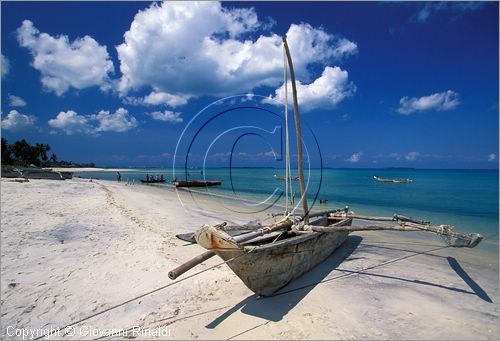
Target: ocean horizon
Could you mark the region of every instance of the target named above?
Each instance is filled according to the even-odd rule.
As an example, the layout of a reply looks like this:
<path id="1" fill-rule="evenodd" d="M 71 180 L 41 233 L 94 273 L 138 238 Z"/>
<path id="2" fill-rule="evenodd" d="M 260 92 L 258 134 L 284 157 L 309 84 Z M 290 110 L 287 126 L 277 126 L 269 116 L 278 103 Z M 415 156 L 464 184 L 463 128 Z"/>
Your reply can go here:
<path id="1" fill-rule="evenodd" d="M 447 171 L 489 171 L 498 172 L 500 168 L 436 168 L 426 167 L 422 168 L 414 167 L 330 167 L 324 166 L 322 167 L 310 167 L 310 169 L 335 169 L 358 170 L 433 170 L 440 171 L 438 170 Z M 208 167 L 198 166 L 191 166 L 186 168 L 180 167 L 175 167 L 176 170 L 189 169 L 226 169 L 230 168 L 265 169 L 270 169 L 283 170 L 283 167 L 263 166 L 212 166 Z M 110 170 L 117 169 L 128 169 L 132 170 L 137 169 L 143 170 L 152 169 L 174 169 L 174 167 L 168 166 L 129 166 L 131 165 L 100 166 L 96 165 L 95 168 Z M 67 170 L 71 170 L 70 166 Z"/>

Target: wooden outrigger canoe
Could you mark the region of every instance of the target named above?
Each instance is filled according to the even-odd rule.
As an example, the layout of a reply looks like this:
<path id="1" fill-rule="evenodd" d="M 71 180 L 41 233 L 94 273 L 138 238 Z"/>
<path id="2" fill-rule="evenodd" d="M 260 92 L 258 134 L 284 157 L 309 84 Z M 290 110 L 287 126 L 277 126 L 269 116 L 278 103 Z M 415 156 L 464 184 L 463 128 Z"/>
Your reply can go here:
<path id="1" fill-rule="evenodd" d="M 222 182 L 220 181 L 197 180 L 196 180 L 190 180 L 186 181 L 174 181 L 172 182 L 175 187 L 200 187 L 217 186 L 222 184 Z"/>
<path id="2" fill-rule="evenodd" d="M 258 295 L 263 296 L 270 296 L 281 288 L 323 262 L 329 256 L 346 240 L 349 232 L 335 232 L 331 233 L 294 231 L 290 230 L 286 231 L 280 230 L 263 235 L 241 243 L 228 242 L 231 237 L 219 229 L 207 225 L 195 232 L 195 237 L 199 245 L 214 251 L 216 255 L 223 259 L 231 269 L 243 282 L 248 288 Z M 312 225 L 338 227 L 351 225 L 352 218 L 334 218 L 322 217 L 310 223 Z"/>
<path id="3" fill-rule="evenodd" d="M 398 179 L 382 178 L 377 176 L 373 176 L 373 179 L 377 181 L 377 182 L 390 183 L 410 183 L 413 181 L 410 179 Z"/>
<path id="4" fill-rule="evenodd" d="M 282 175 L 276 175 L 275 173 L 274 178 L 277 180 L 286 180 L 286 177 Z M 295 181 L 299 180 L 299 176 L 292 176 L 289 178 Z"/>
<path id="5" fill-rule="evenodd" d="M 148 180 L 140 179 L 141 183 L 164 183 L 167 181 L 164 179 L 156 179 Z"/>
<path id="6" fill-rule="evenodd" d="M 483 236 L 476 233 L 462 234 L 455 232 L 452 226 L 446 225 L 432 226 L 429 221 L 416 220 L 403 216 L 395 215 L 391 217 L 372 217 L 353 214 L 347 207 L 343 209 L 332 210 L 310 214 L 308 218 L 318 218 L 306 224 L 301 216 L 288 217 L 268 227 L 239 227 L 243 230 L 250 231 L 235 236 L 233 227 L 227 227 L 223 224 L 215 226 L 204 225 L 195 232 L 193 236 L 197 244 L 209 250 L 172 270 L 167 274 L 173 280 L 192 268 L 215 255 L 219 256 L 244 283 L 250 289 L 260 296 L 271 296 L 281 288 L 321 263 L 339 247 L 347 238 L 350 232 L 361 231 L 386 231 L 430 232 L 441 236 L 446 244 L 453 247 L 464 247 L 473 248 L 481 242 Z M 352 225 L 353 219 L 378 222 L 372 225 Z M 183 234 L 181 239 L 191 241 Z"/>
<path id="7" fill-rule="evenodd" d="M 67 171 L 63 171 L 61 172 L 57 171 L 53 171 L 49 169 L 26 168 L 22 170 L 22 177 L 28 179 L 44 179 L 59 180 L 72 179 L 73 172 Z"/>

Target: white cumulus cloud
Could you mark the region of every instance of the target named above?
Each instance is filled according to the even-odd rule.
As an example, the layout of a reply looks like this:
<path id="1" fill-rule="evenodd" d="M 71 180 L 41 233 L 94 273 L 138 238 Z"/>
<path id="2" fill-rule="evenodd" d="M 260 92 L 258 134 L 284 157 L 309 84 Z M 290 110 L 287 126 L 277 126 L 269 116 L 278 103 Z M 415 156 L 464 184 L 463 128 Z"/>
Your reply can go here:
<path id="1" fill-rule="evenodd" d="M 154 120 L 158 120 L 166 122 L 177 123 L 182 123 L 183 121 L 182 116 L 181 118 L 181 113 L 167 110 L 163 111 L 164 112 L 158 111 L 152 112 L 147 115 L 151 116 Z"/>
<path id="2" fill-rule="evenodd" d="M 1 55 L 1 79 L 4 79 L 7 74 L 9 73 L 10 69 L 10 63 L 7 57 L 5 57 L 2 53 Z"/>
<path id="3" fill-rule="evenodd" d="M 1 119 L 1 127 L 6 130 L 14 132 L 32 129 L 35 127 L 36 117 L 34 116 L 22 114 L 15 110 L 11 110 L 5 119 Z"/>
<path id="4" fill-rule="evenodd" d="M 94 86 L 100 86 L 102 90 L 110 87 L 108 74 L 113 72 L 114 68 L 106 47 L 100 45 L 90 36 L 75 39 L 72 43 L 66 35 L 54 36 L 45 33 L 41 33 L 30 20 L 24 20 L 21 26 L 17 31 L 17 39 L 20 45 L 28 49 L 33 57 L 32 67 L 40 71 L 42 84 L 47 89 L 61 95 L 71 87 L 78 89 L 82 89 Z"/>
<path id="5" fill-rule="evenodd" d="M 175 95 L 164 92 L 157 92 L 153 91 L 148 95 L 144 97 L 144 104 L 156 105 L 165 104 L 174 107 L 181 106 L 187 103 L 189 97 L 184 95 Z"/>
<path id="6" fill-rule="evenodd" d="M 330 109 L 347 97 L 351 96 L 356 90 L 355 85 L 348 80 L 348 72 L 337 67 L 326 67 L 320 77 L 310 84 L 303 84 L 297 81 L 297 93 L 299 105 L 302 112 L 310 111 L 319 108 Z M 282 103 L 285 101 L 284 96 L 284 84 L 276 90 L 274 95 L 269 98 Z M 292 102 L 291 85 L 289 81 L 288 88 L 288 99 L 291 104 Z M 274 100 L 268 103 L 277 104 Z"/>
<path id="7" fill-rule="evenodd" d="M 102 110 L 95 115 L 91 116 L 92 120 L 97 120 L 98 124 L 95 132 L 124 132 L 137 127 L 138 124 L 136 119 L 127 112 L 129 111 L 123 108 L 120 108 L 114 112 L 116 113 L 110 113 L 110 111 Z"/>
<path id="8" fill-rule="evenodd" d="M 404 97 L 400 99 L 400 105 L 397 111 L 404 115 L 408 115 L 418 111 L 434 110 L 439 111 L 443 111 L 455 109 L 460 103 L 459 94 L 451 90 L 443 92 L 417 98 L 418 97 Z"/>
<path id="9" fill-rule="evenodd" d="M 283 66 L 282 43 L 281 37 L 275 34 L 261 35 L 257 36 L 256 31 L 263 28 L 253 8 L 229 9 L 214 1 L 190 2 L 176 2 L 153 3 L 149 8 L 137 13 L 129 29 L 124 36 L 124 42 L 117 49 L 122 75 L 119 84 L 119 91 L 124 95 L 133 90 L 145 87 L 151 89 L 153 94 L 164 93 L 170 96 L 149 95 L 143 102 L 175 104 L 178 99 L 172 100 L 169 96 L 181 97 L 186 101 L 191 97 L 204 96 L 222 96 L 231 94 L 244 93 L 261 86 L 277 87 L 282 81 Z M 287 32 L 288 40 L 293 56 L 298 79 L 308 82 L 312 77 L 310 66 L 316 64 L 323 65 L 331 61 L 338 61 L 357 52 L 357 45 L 349 40 L 328 33 L 322 29 L 304 23 L 297 25 L 291 25 Z M 248 33 L 253 33 L 254 39 L 248 37 Z"/>
<path id="10" fill-rule="evenodd" d="M 71 135 L 75 133 L 86 133 L 91 134 L 93 130 L 89 122 L 89 116 L 79 115 L 74 110 L 69 110 L 65 112 L 60 112 L 55 119 L 49 119 L 48 124 L 53 128 L 63 130 L 67 135 Z"/>
<path id="11" fill-rule="evenodd" d="M 26 101 L 23 99 L 21 97 L 9 94 L 8 96 L 9 100 L 9 105 L 12 107 L 22 107 L 27 105 Z"/>
<path id="12" fill-rule="evenodd" d="M 175 95 L 160 91 L 152 91 L 149 95 L 142 97 L 133 97 L 129 96 L 124 99 L 125 104 L 138 105 L 167 105 L 174 108 L 183 105 L 187 103 L 190 97 L 186 95 Z"/>
<path id="13" fill-rule="evenodd" d="M 497 159 L 497 155 L 494 153 L 492 153 L 488 155 L 488 161 L 491 162 L 496 160 Z"/>
<path id="14" fill-rule="evenodd" d="M 136 118 L 130 115 L 127 110 L 123 108 L 120 108 L 113 113 L 106 110 L 100 110 L 97 114 L 87 115 L 81 115 L 72 110 L 61 112 L 55 118 L 48 121 L 48 123 L 52 128 L 61 130 L 68 135 L 79 133 L 93 135 L 103 132 L 124 132 L 135 128 L 138 124 Z"/>
<path id="15" fill-rule="evenodd" d="M 348 159 L 346 159 L 347 162 L 356 163 L 360 161 L 363 154 L 362 152 L 352 154 Z"/>

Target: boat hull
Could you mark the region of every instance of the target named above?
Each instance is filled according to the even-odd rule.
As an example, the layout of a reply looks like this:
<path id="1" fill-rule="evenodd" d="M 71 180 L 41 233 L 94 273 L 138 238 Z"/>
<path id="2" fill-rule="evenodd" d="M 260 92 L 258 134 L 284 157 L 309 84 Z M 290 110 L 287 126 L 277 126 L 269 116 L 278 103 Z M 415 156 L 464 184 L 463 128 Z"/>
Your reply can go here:
<path id="1" fill-rule="evenodd" d="M 274 178 L 277 180 L 286 180 L 286 177 L 281 175 L 274 175 Z M 299 177 L 297 176 L 292 176 L 294 177 L 290 177 L 290 179 L 295 181 L 299 180 Z"/>
<path id="2" fill-rule="evenodd" d="M 215 186 L 220 185 L 223 183 L 220 181 L 213 181 L 197 180 L 193 180 L 191 181 L 174 181 L 173 183 L 175 187 L 200 187 Z"/>
<path id="3" fill-rule="evenodd" d="M 73 175 L 73 172 L 66 171 L 62 172 L 58 172 L 50 170 L 42 169 L 25 169 L 22 173 L 22 177 L 29 179 L 41 179 L 60 180 L 71 179 Z"/>
<path id="4" fill-rule="evenodd" d="M 65 171 L 60 171 L 62 172 L 58 172 L 60 173 L 62 178 L 65 179 L 72 179 L 73 175 L 73 172 Z"/>
<path id="5" fill-rule="evenodd" d="M 6 178 L 22 178 L 22 172 L 16 169 L 12 169 L 14 170 L 2 171 L 1 173 L 1 177 Z"/>
<path id="6" fill-rule="evenodd" d="M 249 289 L 261 296 L 271 296 L 278 290 L 318 265 L 334 252 L 347 238 L 349 232 L 320 233 L 313 232 L 302 234 L 273 243 L 264 244 L 256 246 L 245 246 L 244 250 L 214 251 L 225 261 L 232 259 L 227 264 Z M 335 224 L 335 226 L 350 226 L 353 219 L 345 219 Z M 315 224 L 325 226 L 326 218 L 319 219 Z"/>
<path id="7" fill-rule="evenodd" d="M 389 179 L 381 178 L 376 176 L 372 177 L 378 182 L 387 183 L 410 183 L 413 181 L 410 179 Z"/>

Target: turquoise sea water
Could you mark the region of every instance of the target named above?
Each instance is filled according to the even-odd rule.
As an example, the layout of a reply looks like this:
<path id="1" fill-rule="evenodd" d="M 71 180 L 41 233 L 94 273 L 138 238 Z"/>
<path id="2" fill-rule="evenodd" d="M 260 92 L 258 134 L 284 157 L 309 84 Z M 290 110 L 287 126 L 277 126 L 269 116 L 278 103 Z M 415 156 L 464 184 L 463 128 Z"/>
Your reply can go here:
<path id="1" fill-rule="evenodd" d="M 499 180 L 498 171 L 482 170 L 424 170 L 402 169 L 313 169 L 305 173 L 308 178 L 308 199 L 310 205 L 314 203 L 314 209 L 319 210 L 348 206 L 357 214 L 390 216 L 395 213 L 430 221 L 434 224 L 452 224 L 458 231 L 483 233 L 487 239 L 498 240 L 499 220 Z M 199 189 L 202 191 L 230 198 L 245 199 L 253 203 L 261 202 L 267 198 L 266 204 L 276 203 L 284 206 L 283 186 L 285 182 L 274 179 L 274 174 L 284 174 L 281 170 L 270 168 L 214 168 L 205 170 L 204 175 L 200 169 L 189 169 L 187 177 L 193 179 L 223 180 L 222 186 Z M 122 181 L 133 180 L 138 183 L 147 176 L 163 174 L 168 181 L 172 179 L 173 173 L 172 169 L 132 169 L 122 173 Z M 414 181 L 409 184 L 379 183 L 372 179 L 374 175 L 390 178 L 409 178 Z M 95 172 L 75 174 L 77 176 L 116 180 L 116 173 Z M 176 170 L 176 175 L 179 180 L 186 179 L 186 173 Z M 299 181 L 294 181 L 294 188 L 299 194 Z M 327 203 L 320 204 L 319 199 L 328 199 Z M 163 187 L 172 188 L 169 183 Z"/>

